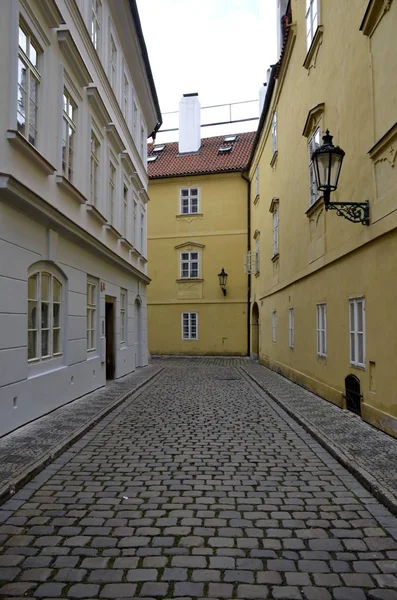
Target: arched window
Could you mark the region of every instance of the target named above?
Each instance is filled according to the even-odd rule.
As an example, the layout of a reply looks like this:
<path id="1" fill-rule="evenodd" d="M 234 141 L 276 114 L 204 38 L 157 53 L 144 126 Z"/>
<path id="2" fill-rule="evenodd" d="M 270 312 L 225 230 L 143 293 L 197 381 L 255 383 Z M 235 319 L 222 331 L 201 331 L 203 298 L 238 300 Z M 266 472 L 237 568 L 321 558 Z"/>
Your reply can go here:
<path id="1" fill-rule="evenodd" d="M 63 355 L 62 328 L 63 296 L 63 286 L 60 280 L 53 273 L 42 270 L 32 273 L 28 278 L 28 360 L 32 362 L 43 361 Z"/>

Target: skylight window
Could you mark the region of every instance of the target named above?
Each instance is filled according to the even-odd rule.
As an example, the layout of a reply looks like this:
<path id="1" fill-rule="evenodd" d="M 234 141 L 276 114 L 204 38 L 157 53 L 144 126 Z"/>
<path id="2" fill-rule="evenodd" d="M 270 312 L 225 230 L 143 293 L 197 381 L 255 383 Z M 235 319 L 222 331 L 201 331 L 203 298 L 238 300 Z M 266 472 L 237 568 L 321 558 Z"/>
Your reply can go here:
<path id="1" fill-rule="evenodd" d="M 232 146 L 230 145 L 226 146 L 223 146 L 219 148 L 219 152 L 222 153 L 226 153 L 231 151 L 232 150 Z"/>
<path id="2" fill-rule="evenodd" d="M 231 136 L 226 136 L 223 141 L 225 143 L 232 143 L 236 141 L 237 137 L 237 135 L 229 135 Z"/>
<path id="3" fill-rule="evenodd" d="M 158 145 L 154 146 L 152 151 L 155 152 L 161 152 L 165 149 L 166 145 L 164 144 L 160 144 L 162 145 Z"/>
<path id="4" fill-rule="evenodd" d="M 147 157 L 147 162 L 152 162 L 157 161 L 155 160 L 159 157 L 156 155 L 152 156 L 154 155 L 150 156 Z"/>

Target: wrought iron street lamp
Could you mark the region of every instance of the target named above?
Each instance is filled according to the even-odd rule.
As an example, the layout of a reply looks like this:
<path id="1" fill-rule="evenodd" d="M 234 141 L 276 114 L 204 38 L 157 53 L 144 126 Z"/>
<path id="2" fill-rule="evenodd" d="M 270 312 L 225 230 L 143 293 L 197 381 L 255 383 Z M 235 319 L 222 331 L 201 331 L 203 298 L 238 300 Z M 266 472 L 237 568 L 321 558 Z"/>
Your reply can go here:
<path id="1" fill-rule="evenodd" d="M 327 128 L 326 134 L 323 137 L 323 145 L 316 149 L 312 155 L 312 159 L 314 167 L 317 189 L 324 193 L 324 204 L 326 210 L 336 210 L 338 215 L 343 217 L 352 222 L 365 225 L 369 225 L 369 201 L 361 202 L 330 202 L 331 192 L 335 191 L 338 186 L 338 182 L 345 152 L 339 147 L 333 145 L 332 141 L 333 137 Z"/>
<path id="2" fill-rule="evenodd" d="M 221 288 L 224 296 L 226 296 L 226 284 L 228 276 L 229 275 L 225 272 L 224 268 L 222 268 L 220 273 L 218 274 L 219 282 Z"/>

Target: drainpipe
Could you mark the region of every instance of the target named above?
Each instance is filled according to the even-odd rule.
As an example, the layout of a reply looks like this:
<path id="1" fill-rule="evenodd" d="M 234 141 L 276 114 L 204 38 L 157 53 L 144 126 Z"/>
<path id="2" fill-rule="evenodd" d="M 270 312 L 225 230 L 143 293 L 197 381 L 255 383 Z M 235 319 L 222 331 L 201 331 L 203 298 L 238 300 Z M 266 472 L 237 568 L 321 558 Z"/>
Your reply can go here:
<path id="1" fill-rule="evenodd" d="M 247 254 L 251 248 L 251 225 L 250 221 L 251 213 L 250 199 L 251 185 L 249 178 L 245 174 L 243 170 L 241 173 L 242 178 L 247 182 L 247 221 L 248 219 L 247 228 Z M 247 299 L 247 355 L 250 356 L 250 345 L 251 339 L 250 320 L 251 280 L 251 276 L 252 275 L 248 274 Z"/>

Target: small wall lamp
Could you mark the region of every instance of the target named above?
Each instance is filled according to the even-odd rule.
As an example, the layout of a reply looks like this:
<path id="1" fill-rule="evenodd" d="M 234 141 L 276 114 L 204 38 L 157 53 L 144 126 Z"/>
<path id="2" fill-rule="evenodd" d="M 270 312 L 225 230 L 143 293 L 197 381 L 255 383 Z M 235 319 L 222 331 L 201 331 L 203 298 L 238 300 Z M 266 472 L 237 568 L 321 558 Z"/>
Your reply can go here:
<path id="1" fill-rule="evenodd" d="M 219 280 L 219 284 L 222 290 L 224 296 L 226 296 L 226 284 L 228 276 L 223 267 L 222 267 L 221 271 L 218 275 Z"/>
<path id="2" fill-rule="evenodd" d="M 337 189 L 339 177 L 345 153 L 340 147 L 335 147 L 332 142 L 333 137 L 327 128 L 326 134 L 323 137 L 323 145 L 318 148 L 313 152 L 312 157 L 314 168 L 317 187 L 318 190 L 324 192 L 324 204 L 326 210 L 336 210 L 338 216 L 342 216 L 352 222 L 366 225 L 370 225 L 369 210 L 369 201 L 361 202 L 330 202 L 331 193 Z"/>

